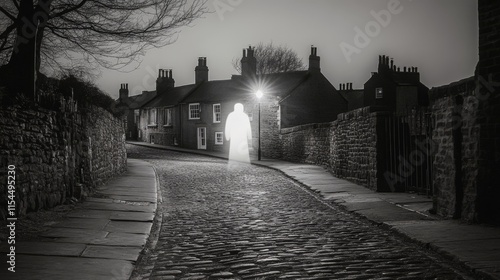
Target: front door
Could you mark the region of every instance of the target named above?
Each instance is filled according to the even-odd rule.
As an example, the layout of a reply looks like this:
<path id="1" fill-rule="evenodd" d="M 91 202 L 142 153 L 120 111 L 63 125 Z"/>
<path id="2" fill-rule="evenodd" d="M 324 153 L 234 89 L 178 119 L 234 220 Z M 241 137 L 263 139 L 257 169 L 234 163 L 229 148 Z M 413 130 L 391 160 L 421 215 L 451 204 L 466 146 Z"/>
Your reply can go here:
<path id="1" fill-rule="evenodd" d="M 204 127 L 201 127 L 197 128 L 197 133 L 198 145 L 198 149 L 206 150 L 206 128 Z"/>

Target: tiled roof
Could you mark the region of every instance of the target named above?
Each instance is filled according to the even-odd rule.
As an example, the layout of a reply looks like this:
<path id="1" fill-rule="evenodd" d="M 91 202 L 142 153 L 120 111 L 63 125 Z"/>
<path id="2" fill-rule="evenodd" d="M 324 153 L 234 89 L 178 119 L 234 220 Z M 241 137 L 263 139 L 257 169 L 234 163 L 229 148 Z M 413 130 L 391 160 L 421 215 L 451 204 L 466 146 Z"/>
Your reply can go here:
<path id="1" fill-rule="evenodd" d="M 148 92 L 144 92 L 140 95 L 130 96 L 127 99 L 120 101 L 126 103 L 129 108 L 132 109 L 136 109 L 141 107 L 146 103 L 148 102 L 156 96 L 156 91 L 152 91 Z"/>
<path id="2" fill-rule="evenodd" d="M 149 102 L 145 103 L 142 107 L 149 107 L 147 108 L 156 107 L 164 107 L 173 106 L 177 105 L 180 101 L 190 94 L 194 89 L 198 86 L 192 83 L 191 85 L 187 85 L 173 88 L 169 89 L 165 92 L 159 94 L 153 99 Z"/>

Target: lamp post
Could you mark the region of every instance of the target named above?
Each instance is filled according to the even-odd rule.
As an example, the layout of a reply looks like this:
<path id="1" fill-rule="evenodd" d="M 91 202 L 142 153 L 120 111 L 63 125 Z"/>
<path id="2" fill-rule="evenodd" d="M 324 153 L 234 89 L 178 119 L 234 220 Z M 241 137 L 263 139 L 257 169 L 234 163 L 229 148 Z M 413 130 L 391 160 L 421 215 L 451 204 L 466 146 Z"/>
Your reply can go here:
<path id="1" fill-rule="evenodd" d="M 258 159 L 260 162 L 261 158 L 261 104 L 260 100 L 263 95 L 263 92 L 260 90 L 259 89 L 256 93 L 256 97 L 257 97 L 259 102 L 258 123 Z"/>

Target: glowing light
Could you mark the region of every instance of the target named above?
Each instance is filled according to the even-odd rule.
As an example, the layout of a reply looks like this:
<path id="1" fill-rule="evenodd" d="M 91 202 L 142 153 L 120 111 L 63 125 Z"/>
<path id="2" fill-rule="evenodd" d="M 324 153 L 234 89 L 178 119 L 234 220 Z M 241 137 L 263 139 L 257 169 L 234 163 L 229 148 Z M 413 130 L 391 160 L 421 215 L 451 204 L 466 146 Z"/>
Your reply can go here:
<path id="1" fill-rule="evenodd" d="M 227 118 L 225 130 L 226 141 L 230 141 L 229 162 L 230 165 L 234 163 L 250 163 L 249 151 L 249 147 L 248 142 L 252 139 L 252 135 L 250 123 L 248 116 L 244 111 L 244 107 L 241 103 L 237 103 L 234 107 L 234 111 L 229 114 Z"/>
<path id="2" fill-rule="evenodd" d="M 263 92 L 261 90 L 257 90 L 256 95 L 259 100 L 263 95 Z"/>

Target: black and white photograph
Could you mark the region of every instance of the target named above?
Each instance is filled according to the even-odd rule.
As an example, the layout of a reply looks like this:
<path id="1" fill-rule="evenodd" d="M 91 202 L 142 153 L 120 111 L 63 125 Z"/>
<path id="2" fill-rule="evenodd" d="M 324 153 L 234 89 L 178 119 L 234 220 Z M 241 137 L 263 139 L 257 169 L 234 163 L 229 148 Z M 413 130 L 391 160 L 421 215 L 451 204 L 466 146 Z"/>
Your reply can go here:
<path id="1" fill-rule="evenodd" d="M 271 279 L 326 280 L 500 280 L 500 0 L 0 0 L 0 280 L 260 280 Z"/>

